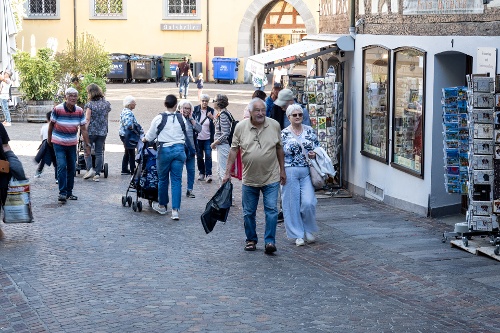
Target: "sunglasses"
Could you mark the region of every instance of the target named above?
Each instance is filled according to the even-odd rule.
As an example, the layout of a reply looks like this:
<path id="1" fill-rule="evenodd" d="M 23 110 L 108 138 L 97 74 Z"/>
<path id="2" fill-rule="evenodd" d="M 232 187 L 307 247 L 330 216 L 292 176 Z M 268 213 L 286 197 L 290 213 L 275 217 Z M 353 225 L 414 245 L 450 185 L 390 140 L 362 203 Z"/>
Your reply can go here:
<path id="1" fill-rule="evenodd" d="M 303 113 L 299 113 L 297 114 L 291 114 L 292 117 L 303 117 Z"/>

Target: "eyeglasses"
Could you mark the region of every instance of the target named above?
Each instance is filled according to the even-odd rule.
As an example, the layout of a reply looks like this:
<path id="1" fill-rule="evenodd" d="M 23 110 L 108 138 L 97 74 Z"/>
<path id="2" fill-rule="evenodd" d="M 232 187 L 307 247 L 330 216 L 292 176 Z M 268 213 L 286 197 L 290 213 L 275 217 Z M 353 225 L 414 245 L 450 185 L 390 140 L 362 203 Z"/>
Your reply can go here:
<path id="1" fill-rule="evenodd" d="M 258 134 L 257 132 L 253 141 L 256 141 L 258 143 L 259 149 L 263 149 L 261 147 L 261 145 Z"/>
<path id="2" fill-rule="evenodd" d="M 303 117 L 303 113 L 298 113 L 296 114 L 291 114 L 292 117 L 299 117 L 299 118 Z"/>
<path id="3" fill-rule="evenodd" d="M 208 102 L 210 101 L 208 100 L 203 100 L 201 102 L 209 103 Z"/>

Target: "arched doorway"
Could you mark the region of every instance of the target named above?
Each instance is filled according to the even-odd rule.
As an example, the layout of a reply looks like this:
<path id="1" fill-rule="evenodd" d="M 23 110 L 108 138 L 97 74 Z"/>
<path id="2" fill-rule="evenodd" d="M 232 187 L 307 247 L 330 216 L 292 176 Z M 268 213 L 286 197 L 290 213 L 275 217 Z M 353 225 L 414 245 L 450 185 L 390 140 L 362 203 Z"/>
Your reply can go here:
<path id="1" fill-rule="evenodd" d="M 248 7 L 243 17 L 242 23 L 239 25 L 237 56 L 239 58 L 246 58 L 259 52 L 260 40 L 259 42 L 260 31 L 266 17 L 269 12 L 278 1 L 254 0 Z M 307 34 L 316 34 L 318 30 L 314 17 L 310 9 L 304 1 L 300 0 L 284 0 L 288 3 L 293 6 L 302 18 Z M 247 81 L 247 75 L 245 72 L 245 81 Z"/>

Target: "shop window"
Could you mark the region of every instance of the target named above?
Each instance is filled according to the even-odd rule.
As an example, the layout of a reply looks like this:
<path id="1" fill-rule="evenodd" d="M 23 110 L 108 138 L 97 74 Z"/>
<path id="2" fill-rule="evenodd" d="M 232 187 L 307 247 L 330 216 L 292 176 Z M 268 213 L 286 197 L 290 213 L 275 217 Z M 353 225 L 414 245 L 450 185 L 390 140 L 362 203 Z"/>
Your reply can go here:
<path id="1" fill-rule="evenodd" d="M 29 0 L 25 2 L 26 13 L 27 19 L 59 19 L 59 9 L 60 3 L 59 5 L 60 0 Z"/>
<path id="2" fill-rule="evenodd" d="M 392 144 L 392 165 L 396 168 L 414 175 L 423 178 L 424 141 L 425 97 L 425 52 L 412 48 L 401 48 L 394 51 L 394 102 Z"/>
<path id="3" fill-rule="evenodd" d="M 366 156 L 388 163 L 388 126 L 389 122 L 388 109 L 389 101 L 388 97 L 390 50 L 379 46 L 371 46 L 363 49 L 363 90 L 362 121 L 362 146 L 361 153 Z"/>
<path id="4" fill-rule="evenodd" d="M 126 0 L 91 0 L 91 6 L 92 4 L 91 13 L 91 18 L 96 19 L 122 19 L 126 18 L 125 7 L 126 9 Z"/>
<path id="5" fill-rule="evenodd" d="M 164 19 L 200 19 L 199 9 L 200 5 L 200 0 L 164 0 Z"/>

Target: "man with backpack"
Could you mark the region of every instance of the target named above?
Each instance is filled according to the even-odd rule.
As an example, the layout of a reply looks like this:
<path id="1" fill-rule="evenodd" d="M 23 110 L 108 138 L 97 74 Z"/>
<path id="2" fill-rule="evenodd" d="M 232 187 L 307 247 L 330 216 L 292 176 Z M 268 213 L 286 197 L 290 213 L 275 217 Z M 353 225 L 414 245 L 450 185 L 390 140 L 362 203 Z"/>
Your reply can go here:
<path id="1" fill-rule="evenodd" d="M 177 98 L 173 95 L 167 95 L 164 104 L 166 108 L 166 112 L 160 114 L 153 118 L 151 125 L 143 140 L 145 142 L 151 142 L 157 138 L 158 144 L 157 166 L 158 178 L 158 202 L 152 202 L 152 208 L 162 215 L 167 214 L 167 205 L 169 201 L 168 190 L 168 186 L 170 181 L 172 196 L 172 206 L 171 219 L 178 220 L 182 194 L 182 179 L 183 167 L 186 160 L 186 126 L 184 118 L 180 113 L 176 113 Z M 194 151 L 193 147 L 189 148 Z"/>

